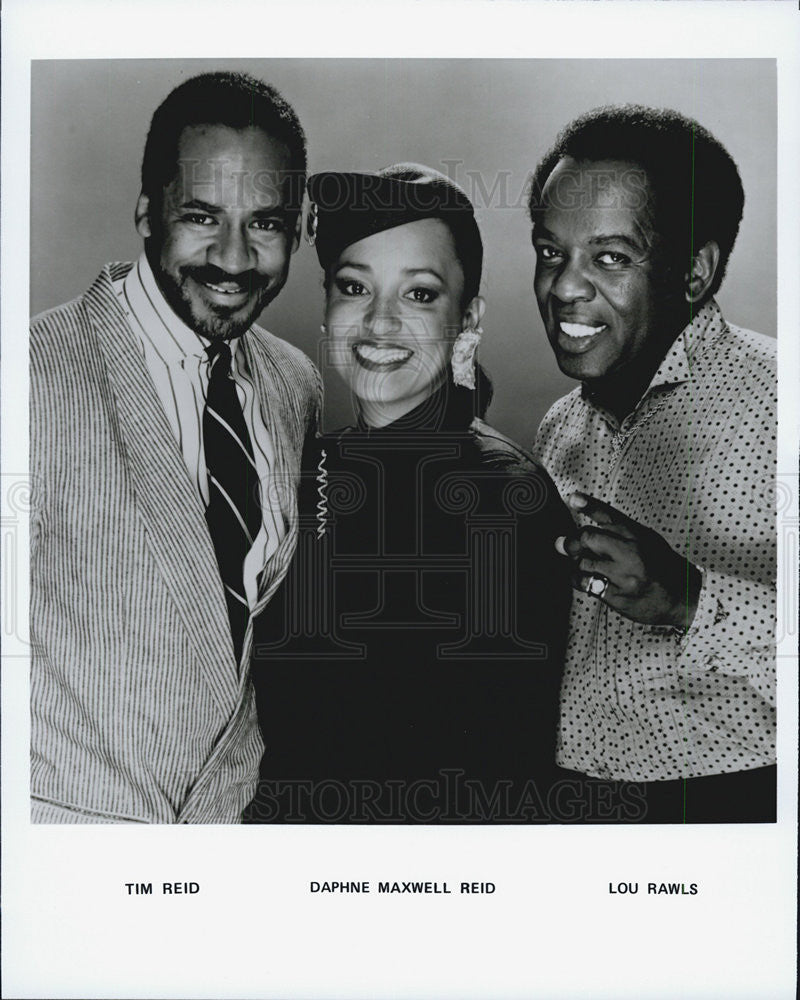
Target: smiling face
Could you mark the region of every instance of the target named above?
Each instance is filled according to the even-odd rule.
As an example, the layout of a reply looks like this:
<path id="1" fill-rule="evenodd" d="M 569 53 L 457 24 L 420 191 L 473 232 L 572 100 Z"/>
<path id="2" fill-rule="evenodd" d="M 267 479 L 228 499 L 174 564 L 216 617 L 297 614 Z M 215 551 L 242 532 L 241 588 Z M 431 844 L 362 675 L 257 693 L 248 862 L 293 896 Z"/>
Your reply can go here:
<path id="1" fill-rule="evenodd" d="M 358 399 L 366 422 L 380 427 L 400 417 L 424 401 L 444 380 L 453 342 L 466 318 L 461 307 L 465 280 L 448 227 L 438 218 L 426 218 L 376 233 L 346 247 L 330 269 L 327 279 L 326 321 L 332 363 Z M 467 306 L 467 312 L 474 308 L 477 298 Z"/>
<path id="2" fill-rule="evenodd" d="M 534 286 L 539 308 L 560 369 L 571 377 L 592 383 L 617 375 L 655 367 L 683 326 L 682 289 L 667 286 L 666 272 L 652 218 L 652 201 L 642 171 L 633 164 L 615 161 L 580 163 L 564 157 L 549 176 L 543 192 L 543 212 L 534 226 L 533 240 L 537 256 Z"/>
<path id="3" fill-rule="evenodd" d="M 257 128 L 235 129 L 219 125 L 185 127 L 179 140 L 177 173 L 164 192 L 160 210 L 143 194 L 137 207 L 137 229 L 145 239 L 147 256 L 161 290 L 175 313 L 197 333 L 208 338 L 231 338 L 244 332 L 283 286 L 287 278 L 290 254 L 296 245 L 295 216 L 287 206 L 290 160 L 286 148 Z"/>

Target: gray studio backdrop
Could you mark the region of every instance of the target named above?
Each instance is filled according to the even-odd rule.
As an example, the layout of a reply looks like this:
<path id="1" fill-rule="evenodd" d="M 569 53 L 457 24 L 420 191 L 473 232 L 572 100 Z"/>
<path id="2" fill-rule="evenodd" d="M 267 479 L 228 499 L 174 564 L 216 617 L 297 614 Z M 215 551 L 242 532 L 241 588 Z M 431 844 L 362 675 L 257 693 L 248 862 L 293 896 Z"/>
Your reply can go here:
<path id="1" fill-rule="evenodd" d="M 635 102 L 673 107 L 699 120 L 721 139 L 739 165 L 747 198 L 743 225 L 719 300 L 730 321 L 774 336 L 776 332 L 776 71 L 771 60 L 114 60 L 36 62 L 32 69 L 31 306 L 33 314 L 75 297 L 87 287 L 106 261 L 134 259 L 142 247 L 132 222 L 142 150 L 151 113 L 171 88 L 193 74 L 214 69 L 246 70 L 275 85 L 296 108 L 308 136 L 311 169 L 374 169 L 403 159 L 423 162 L 449 173 L 472 194 L 487 250 L 483 292 L 488 302 L 481 358 L 494 379 L 496 393 L 488 418 L 499 429 L 528 446 L 548 405 L 575 385 L 559 373 L 545 339 L 532 292 L 533 256 L 524 204 L 526 183 L 535 164 L 563 123 L 600 103 Z M 296 344 L 320 364 L 321 276 L 314 251 L 303 243 L 294 258 L 287 287 L 260 320 L 269 330 Z M 352 421 L 351 401 L 333 373 L 325 372 L 327 430 Z"/>

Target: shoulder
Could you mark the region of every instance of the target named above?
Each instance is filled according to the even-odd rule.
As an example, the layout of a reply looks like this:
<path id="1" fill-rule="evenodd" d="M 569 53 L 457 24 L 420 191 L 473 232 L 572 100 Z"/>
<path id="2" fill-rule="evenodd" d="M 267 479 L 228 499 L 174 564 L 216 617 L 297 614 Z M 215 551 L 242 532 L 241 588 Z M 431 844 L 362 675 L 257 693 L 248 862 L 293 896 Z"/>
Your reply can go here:
<path id="1" fill-rule="evenodd" d="M 698 320 L 707 315 L 708 317 L 704 324 L 707 328 L 704 337 L 704 346 L 699 353 L 700 367 L 704 367 L 703 362 L 711 369 L 732 365 L 739 369 L 752 367 L 767 371 L 776 371 L 777 345 L 775 339 L 731 323 L 727 319 L 716 300 L 712 299 L 697 316 Z"/>
<path id="2" fill-rule="evenodd" d="M 481 494 L 499 498 L 503 509 L 516 515 L 532 515 L 531 524 L 536 524 L 539 531 L 546 521 L 561 527 L 568 523 L 568 517 L 555 485 L 543 465 L 536 460 L 533 454 L 508 437 L 476 417 L 470 427 L 473 444 L 478 453 L 479 487 Z"/>
<path id="3" fill-rule="evenodd" d="M 116 262 L 105 265 L 88 289 L 70 301 L 42 312 L 32 318 L 30 324 L 32 354 L 36 351 L 46 351 L 52 341 L 62 357 L 66 344 L 72 336 L 81 338 L 81 346 L 85 345 L 86 330 L 92 326 L 92 306 L 100 318 L 115 294 L 113 282 L 123 279 L 132 266 L 130 262 Z"/>
<path id="4" fill-rule="evenodd" d="M 298 348 L 261 327 L 254 325 L 248 335 L 254 348 L 261 356 L 270 359 L 276 372 L 285 382 L 307 384 L 316 387 L 320 381 L 319 373 L 310 359 Z"/>
<path id="5" fill-rule="evenodd" d="M 535 450 L 537 455 L 541 455 L 541 447 L 548 442 L 551 437 L 558 435 L 565 422 L 575 414 L 583 412 L 583 404 L 582 389 L 579 384 L 575 389 L 555 401 L 546 412 L 538 429 Z"/>
<path id="6" fill-rule="evenodd" d="M 479 455 L 481 466 L 512 472 L 533 470 L 539 467 L 531 454 L 514 441 L 479 418 L 475 418 L 470 425 L 470 435 Z"/>
<path id="7" fill-rule="evenodd" d="M 777 394 L 777 344 L 775 339 L 726 322 L 722 332 L 712 340 L 695 369 L 695 376 L 711 386 L 720 385 L 728 386 L 750 409 L 775 401 Z"/>
<path id="8" fill-rule="evenodd" d="M 538 480 L 544 489 L 555 492 L 555 488 L 546 470 L 535 458 L 533 454 L 511 439 L 479 418 L 475 418 L 470 427 L 472 440 L 478 454 L 480 468 L 501 474 L 510 479 L 525 477 Z"/>
<path id="9" fill-rule="evenodd" d="M 253 352 L 269 365 L 275 381 L 291 392 L 293 396 L 305 396 L 312 410 L 319 408 L 322 392 L 322 384 L 321 377 L 316 367 L 308 357 L 298 348 L 255 324 L 248 335 Z"/>
<path id="10" fill-rule="evenodd" d="M 85 301 L 85 294 L 70 301 L 34 316 L 30 323 L 29 355 L 32 387 L 45 380 L 61 380 L 67 378 L 68 372 L 80 367 L 87 351 L 91 351 L 94 338 L 91 319 Z M 71 367 L 64 364 L 67 357 L 74 359 Z"/>
<path id="11" fill-rule="evenodd" d="M 728 324 L 722 343 L 723 349 L 740 359 L 747 359 L 754 366 L 767 371 L 777 372 L 777 344 L 775 339 L 754 331 Z"/>
<path id="12" fill-rule="evenodd" d="M 31 347 L 45 347 L 53 336 L 67 334 L 71 331 L 81 330 L 88 324 L 88 316 L 83 295 L 70 301 L 40 313 L 30 320 Z"/>
<path id="13" fill-rule="evenodd" d="M 583 400 L 582 393 L 582 388 L 579 383 L 575 388 L 565 395 L 557 399 L 548 409 L 542 421 L 541 427 L 559 421 L 576 407 L 580 407 Z"/>
<path id="14" fill-rule="evenodd" d="M 280 363 L 286 362 L 293 366 L 309 371 L 314 370 L 314 366 L 310 359 L 298 348 L 287 341 L 273 334 L 264 328 L 254 324 L 251 328 L 247 336 L 252 339 L 259 348 Z"/>

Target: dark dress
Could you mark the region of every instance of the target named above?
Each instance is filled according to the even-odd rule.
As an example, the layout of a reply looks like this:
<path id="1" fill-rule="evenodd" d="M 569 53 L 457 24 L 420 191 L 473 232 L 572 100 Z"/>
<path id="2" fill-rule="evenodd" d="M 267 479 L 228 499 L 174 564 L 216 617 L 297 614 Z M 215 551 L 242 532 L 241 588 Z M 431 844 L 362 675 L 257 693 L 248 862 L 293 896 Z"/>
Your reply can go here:
<path id="1" fill-rule="evenodd" d="M 301 490 L 298 552 L 284 584 L 262 616 L 256 628 L 253 676 L 265 749 L 258 794 L 245 815 L 245 822 L 511 822 L 547 820 L 546 795 L 557 773 L 554 760 L 557 701 L 571 591 L 568 561 L 555 554 L 554 539 L 572 529 L 572 520 L 546 473 L 519 447 L 474 416 L 477 394 L 450 386 L 442 388 L 417 409 L 384 429 L 356 427 L 315 439 L 308 447 Z"/>

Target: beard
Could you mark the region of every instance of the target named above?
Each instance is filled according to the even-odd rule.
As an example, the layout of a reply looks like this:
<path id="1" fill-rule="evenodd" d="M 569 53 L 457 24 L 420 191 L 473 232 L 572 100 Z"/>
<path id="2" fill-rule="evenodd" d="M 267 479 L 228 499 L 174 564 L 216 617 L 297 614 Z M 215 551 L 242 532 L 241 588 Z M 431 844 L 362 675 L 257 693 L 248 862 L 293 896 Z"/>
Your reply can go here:
<path id="1" fill-rule="evenodd" d="M 157 255 L 146 246 L 147 254 L 156 281 L 167 303 L 179 318 L 198 335 L 212 341 L 219 339 L 229 340 L 242 335 L 249 329 L 266 306 L 276 297 L 284 282 L 251 269 L 236 275 L 229 274 L 212 265 L 178 267 L 178 277 L 163 268 Z M 206 300 L 199 287 L 204 283 L 223 284 L 227 282 L 236 284 L 248 291 L 247 300 L 242 304 L 229 306 Z"/>

